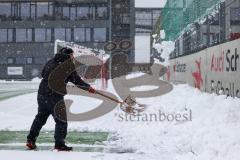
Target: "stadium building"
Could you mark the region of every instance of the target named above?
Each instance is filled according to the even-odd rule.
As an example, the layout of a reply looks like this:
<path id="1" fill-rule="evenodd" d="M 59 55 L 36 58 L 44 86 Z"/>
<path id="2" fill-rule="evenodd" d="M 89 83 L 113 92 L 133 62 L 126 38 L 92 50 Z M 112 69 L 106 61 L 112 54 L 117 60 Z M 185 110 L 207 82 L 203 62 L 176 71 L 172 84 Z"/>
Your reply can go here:
<path id="1" fill-rule="evenodd" d="M 55 1 L 51 0 L 0 0 L 0 68 L 0 79 L 31 79 L 40 75 L 41 69 L 48 59 L 52 58 L 54 54 L 54 43 L 56 39 L 76 43 L 91 48 L 104 49 L 105 44 L 110 41 L 116 42 L 117 43 L 123 40 L 128 40 L 134 43 L 135 26 L 134 22 L 134 0 L 71 0 L 63 1 L 59 0 Z M 134 48 L 132 48 L 126 53 L 129 58 L 132 62 L 134 59 Z"/>

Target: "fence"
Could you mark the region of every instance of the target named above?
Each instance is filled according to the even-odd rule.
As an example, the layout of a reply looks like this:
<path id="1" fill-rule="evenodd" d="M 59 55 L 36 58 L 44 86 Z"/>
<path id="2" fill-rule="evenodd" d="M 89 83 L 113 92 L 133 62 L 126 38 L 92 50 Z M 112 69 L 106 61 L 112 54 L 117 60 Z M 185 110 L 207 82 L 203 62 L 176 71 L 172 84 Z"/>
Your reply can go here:
<path id="1" fill-rule="evenodd" d="M 160 23 L 159 29 L 164 29 L 166 34 L 166 40 L 175 40 L 181 31 L 189 25 L 209 12 L 221 1 L 219 0 L 168 0 L 161 14 Z"/>

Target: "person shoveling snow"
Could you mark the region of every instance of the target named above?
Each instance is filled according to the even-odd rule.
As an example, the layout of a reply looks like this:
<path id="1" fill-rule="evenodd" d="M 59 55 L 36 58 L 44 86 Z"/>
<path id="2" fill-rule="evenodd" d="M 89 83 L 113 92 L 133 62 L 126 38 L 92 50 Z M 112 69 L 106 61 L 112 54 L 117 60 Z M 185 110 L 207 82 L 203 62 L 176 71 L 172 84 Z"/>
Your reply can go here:
<path id="1" fill-rule="evenodd" d="M 71 82 L 80 88 L 85 90 L 91 93 L 95 93 L 97 91 L 88 84 L 81 79 L 78 75 L 76 71 L 72 72 L 65 80 L 65 83 L 58 83 L 56 87 L 64 89 L 64 93 L 61 94 L 54 90 L 49 85 L 49 78 L 54 70 L 66 61 L 70 61 L 69 69 L 71 70 L 75 67 L 73 61 L 74 61 L 73 54 L 73 50 L 69 48 L 62 48 L 55 56 L 54 58 L 47 62 L 42 72 L 42 76 L 43 78 L 40 84 L 38 92 L 38 99 L 37 97 L 38 105 L 38 112 L 33 122 L 29 133 L 27 137 L 27 141 L 26 145 L 28 149 L 33 150 L 37 148 L 36 143 L 37 138 L 41 129 L 46 122 L 49 116 L 52 115 L 56 123 L 55 128 L 55 132 L 54 136 L 55 140 L 55 149 L 61 151 L 68 151 L 72 150 L 72 147 L 68 147 L 65 143 L 65 139 L 67 134 L 67 122 L 60 120 L 54 112 L 55 106 L 60 102 L 64 102 L 64 96 L 66 93 L 66 86 L 69 81 Z M 60 103 L 62 109 L 63 114 L 66 114 L 66 108 L 64 103 Z M 67 73 L 62 72 L 63 75 Z M 58 78 L 62 78 L 61 76 Z"/>

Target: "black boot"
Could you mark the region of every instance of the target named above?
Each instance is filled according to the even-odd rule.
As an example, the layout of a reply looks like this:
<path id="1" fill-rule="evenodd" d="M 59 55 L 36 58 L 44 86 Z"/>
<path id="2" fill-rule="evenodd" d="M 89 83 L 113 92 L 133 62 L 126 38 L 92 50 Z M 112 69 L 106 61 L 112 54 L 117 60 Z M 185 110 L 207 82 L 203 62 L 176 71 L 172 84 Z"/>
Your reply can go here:
<path id="1" fill-rule="evenodd" d="M 71 151 L 74 149 L 71 147 L 69 147 L 64 144 L 66 143 L 55 143 L 55 145 L 54 149 L 58 151 Z"/>
<path id="2" fill-rule="evenodd" d="M 31 140 L 27 140 L 26 146 L 28 150 L 33 150 L 37 149 L 37 147 L 35 143 L 35 141 Z"/>

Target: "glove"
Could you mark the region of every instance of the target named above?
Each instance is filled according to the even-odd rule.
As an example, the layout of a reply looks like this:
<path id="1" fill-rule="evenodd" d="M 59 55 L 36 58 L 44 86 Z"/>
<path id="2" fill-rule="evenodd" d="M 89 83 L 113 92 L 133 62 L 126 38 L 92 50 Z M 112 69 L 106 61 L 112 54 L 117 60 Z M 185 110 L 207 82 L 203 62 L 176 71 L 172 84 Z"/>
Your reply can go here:
<path id="1" fill-rule="evenodd" d="M 94 88 L 90 87 L 89 86 L 88 92 L 94 94 L 96 93 L 96 90 Z"/>

